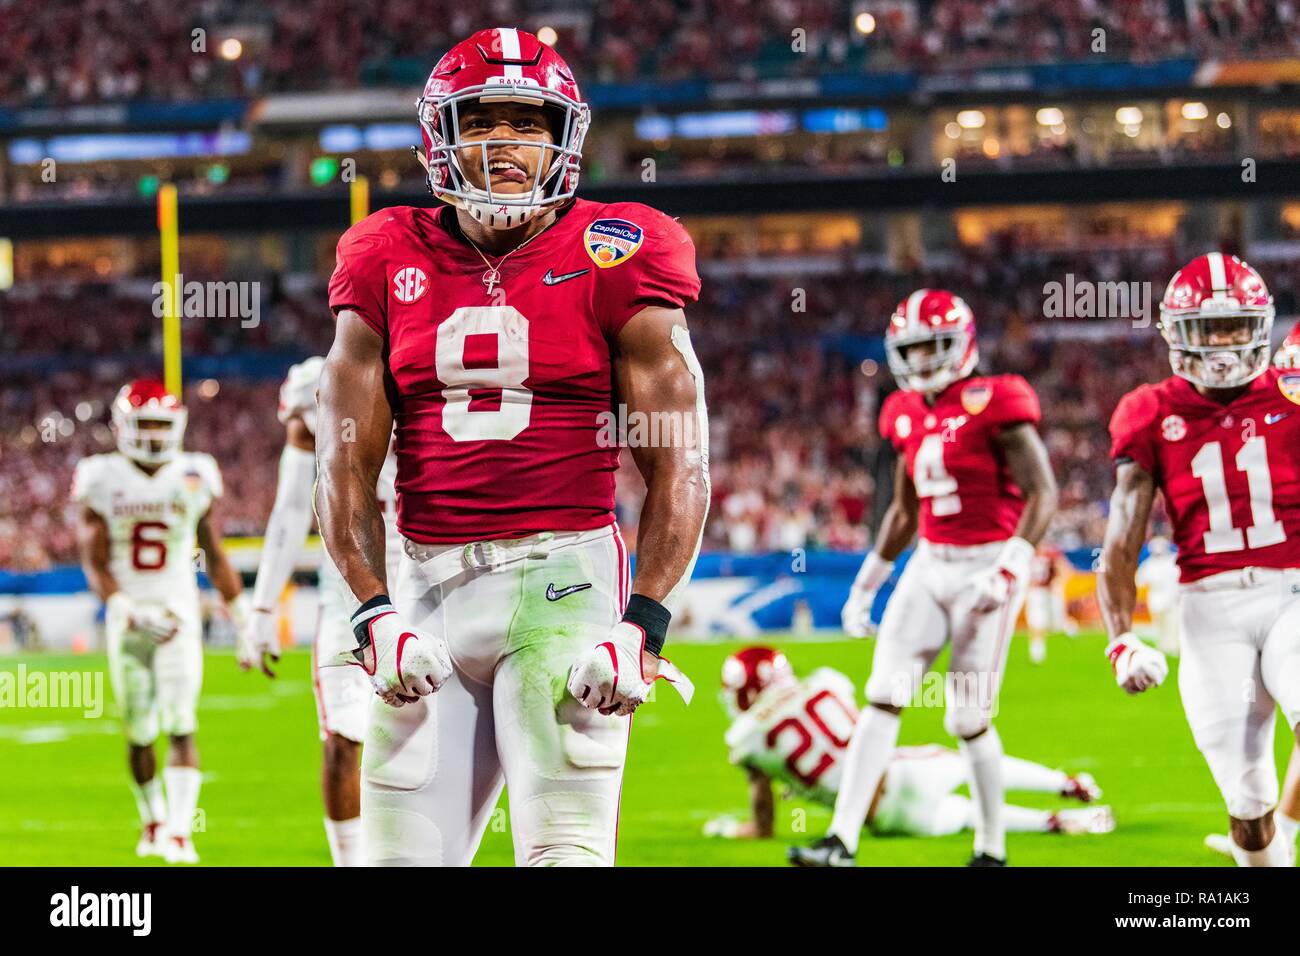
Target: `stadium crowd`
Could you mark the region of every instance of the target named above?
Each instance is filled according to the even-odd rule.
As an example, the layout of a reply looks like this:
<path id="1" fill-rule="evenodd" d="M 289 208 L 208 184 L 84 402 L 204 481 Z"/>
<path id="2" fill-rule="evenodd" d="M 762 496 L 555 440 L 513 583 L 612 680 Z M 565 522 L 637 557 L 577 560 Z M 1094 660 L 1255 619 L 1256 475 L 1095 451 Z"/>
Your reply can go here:
<path id="1" fill-rule="evenodd" d="M 178 100 L 376 85 L 417 85 L 428 72 L 430 56 L 492 19 L 536 29 L 551 26 L 568 61 L 588 83 L 678 78 L 737 79 L 859 69 L 947 68 L 956 57 L 962 67 L 1106 56 L 1145 59 L 1202 53 L 1212 48 L 1216 55 L 1293 54 L 1300 50 L 1300 4 L 1259 0 L 1193 0 L 1189 4 L 1152 0 L 924 0 L 914 4 L 881 4 L 869 34 L 855 27 L 858 6 L 849 0 L 626 0 L 557 9 L 542 0 L 493 0 L 486 8 L 443 0 L 396 0 L 359 4 L 338 0 L 211 0 L 182 4 L 167 0 L 85 0 L 81 3 L 36 5 L 0 0 L 0 46 L 8 54 L 0 71 L 0 103 L 11 106 L 54 106 L 139 99 Z"/>

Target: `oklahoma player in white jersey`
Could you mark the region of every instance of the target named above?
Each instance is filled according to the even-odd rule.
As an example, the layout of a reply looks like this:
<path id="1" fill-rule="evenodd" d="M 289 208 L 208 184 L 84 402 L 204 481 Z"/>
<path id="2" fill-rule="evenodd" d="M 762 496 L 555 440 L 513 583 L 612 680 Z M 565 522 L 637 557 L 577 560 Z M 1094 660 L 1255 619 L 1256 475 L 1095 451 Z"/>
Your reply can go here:
<path id="1" fill-rule="evenodd" d="M 1029 655 L 1032 663 L 1043 663 L 1046 658 L 1046 638 L 1049 632 L 1064 633 L 1073 637 L 1077 630 L 1077 623 L 1068 614 L 1065 595 L 1065 582 L 1071 570 L 1069 561 L 1060 549 L 1052 545 L 1045 545 L 1038 550 L 1032 563 L 1025 605 L 1025 618 L 1029 633 Z"/>
<path id="2" fill-rule="evenodd" d="M 144 829 L 136 850 L 139 856 L 162 856 L 169 862 L 199 862 L 190 836 L 201 781 L 194 737 L 203 663 L 199 595 L 195 569 L 196 545 L 204 551 L 206 574 L 225 600 L 237 627 L 247 619 L 247 604 L 238 575 L 226 557 L 211 509 L 223 490 L 217 462 L 208 454 L 182 451 L 187 411 L 159 382 L 141 380 L 125 385 L 112 404 L 112 424 L 119 451 L 82 458 L 74 473 L 72 499 L 81 506 L 79 536 L 81 563 L 90 586 L 106 604 L 106 632 L 110 675 L 125 727 L 132 784 Z M 161 732 L 170 738 L 169 758 L 161 781 L 157 780 L 154 744 Z"/>
<path id="3" fill-rule="evenodd" d="M 1156 489 L 1162 492 L 1174 531 L 1182 590 L 1179 690 L 1191 730 L 1227 805 L 1235 860 L 1242 866 L 1287 866 L 1290 846 L 1273 821 L 1279 786 L 1273 754 L 1275 711 L 1279 705 L 1293 731 L 1300 720 L 1300 432 L 1300 374 L 1268 367 L 1273 300 L 1257 271 L 1235 257 L 1210 252 L 1193 260 L 1172 277 L 1161 304 L 1161 331 L 1169 346 L 1173 377 L 1132 390 L 1117 406 L 1110 423 L 1116 478 L 1099 579 L 1099 600 L 1111 641 L 1107 649 L 1118 683 L 1131 694 L 1159 685 L 1168 673 L 1164 655 L 1134 637 L 1131 630 L 1136 594 L 1135 573 Z"/>
<path id="4" fill-rule="evenodd" d="M 360 752 L 373 690 L 361 668 L 337 666 L 337 655 L 356 646 L 349 617 L 358 604 L 327 556 L 320 561 L 318 579 L 320 607 L 313 647 L 314 688 L 323 753 L 321 786 L 325 809 L 325 830 L 335 866 L 361 866 L 364 860 L 360 814 Z M 316 477 L 315 438 L 317 423 L 316 395 L 324 357 L 312 357 L 292 367 L 280 391 L 278 416 L 286 429 L 286 441 L 281 457 L 276 499 L 267 524 L 248 625 L 241 634 L 239 657 L 244 670 L 259 665 L 269 677 L 275 677 L 266 660 L 279 660 L 279 642 L 276 607 L 313 521 L 312 495 Z M 401 552 L 396 523 L 395 460 L 391 449 L 380 471 L 375 495 L 384 518 L 388 572 L 395 576 Z"/>
<path id="5" fill-rule="evenodd" d="M 979 809 L 972 866 L 1004 866 L 1002 744 L 991 722 L 1012 631 L 1024 597 L 1031 560 L 1055 510 L 1057 494 L 1046 451 L 1035 427 L 1040 415 L 1037 397 L 1020 376 L 971 377 L 978 360 L 974 318 L 964 300 L 944 290 L 920 289 L 899 304 L 887 327 L 885 342 L 890 368 L 901 387 L 882 404 L 880 432 L 899 452 L 894 494 L 874 546 L 852 587 L 842 618 L 846 632 L 863 637 L 871 630 L 870 612 L 877 590 L 890 577 L 895 559 L 919 530 L 920 540 L 885 610 L 866 691 L 869 705 L 856 725 L 829 835 L 811 848 L 791 848 L 790 862 L 803 866 L 852 866 L 867 808 L 896 747 L 901 709 L 914 698 L 924 675 L 947 642 L 952 643 L 945 725 L 970 763 L 971 792 Z"/>
<path id="6" fill-rule="evenodd" d="M 816 802 L 833 807 L 841 782 L 844 756 L 858 714 L 852 682 L 840 672 L 823 666 L 804 679 L 797 678 L 784 654 L 774 648 L 758 646 L 743 649 L 725 660 L 722 674 L 724 700 L 734 721 L 726 734 L 730 762 L 748 771 L 752 818 L 739 823 L 729 817 L 710 821 L 705 834 L 734 838 L 771 838 L 774 830 L 775 806 L 773 784 L 778 782 Z M 967 763 L 955 750 L 937 745 L 898 747 L 869 805 L 866 827 L 878 835 L 944 836 L 973 828 L 978 817 L 972 800 L 952 792 L 969 781 Z M 1111 832 L 1115 823 L 1109 807 L 1099 806 L 1053 811 L 1006 805 L 1003 812 L 1008 831 L 1080 834 Z M 1004 755 L 1001 768 L 1007 789 L 1049 793 L 1091 804 L 1101 792 L 1088 774 L 1074 775 L 1018 758 Z"/>
<path id="7" fill-rule="evenodd" d="M 317 508 L 327 549 L 361 606 L 354 617 L 360 660 L 377 691 L 363 756 L 362 808 L 368 859 L 375 864 L 468 865 L 505 782 L 517 864 L 611 865 L 614 857 L 619 796 L 632 712 L 661 673 L 690 695 L 681 675 L 659 656 L 674 605 L 695 561 L 709 500 L 706 415 L 702 379 L 682 311 L 699 293 L 691 240 L 673 219 L 637 203 L 596 204 L 573 197 L 589 113 L 566 63 L 534 35 L 504 28 L 480 31 L 438 61 L 419 103 L 430 189 L 447 207 L 385 209 L 353 227 L 341 240 L 329 297 L 338 322 L 319 391 Z M 602 440 L 601 424 L 616 403 L 625 403 L 629 421 L 664 415 L 685 425 L 659 446 L 631 448 L 647 486 L 634 582 L 612 509 L 619 449 Z M 398 524 L 405 551 L 392 602 L 384 558 L 386 533 L 373 488 L 396 426 Z"/>

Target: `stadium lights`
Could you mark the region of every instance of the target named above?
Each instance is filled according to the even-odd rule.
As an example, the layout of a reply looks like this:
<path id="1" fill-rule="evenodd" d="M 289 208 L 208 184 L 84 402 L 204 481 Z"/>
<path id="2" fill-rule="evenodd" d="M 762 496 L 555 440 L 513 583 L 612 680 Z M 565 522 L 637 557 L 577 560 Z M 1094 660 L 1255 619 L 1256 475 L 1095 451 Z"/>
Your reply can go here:
<path id="1" fill-rule="evenodd" d="M 558 39 L 558 35 L 556 30 L 549 26 L 543 26 L 538 30 L 536 35 L 539 41 L 547 46 L 554 47 Z"/>
<path id="2" fill-rule="evenodd" d="M 1181 108 L 1181 114 L 1184 119 L 1192 121 L 1197 121 L 1206 119 L 1209 114 L 1208 106 L 1201 102 L 1185 102 Z"/>
<path id="3" fill-rule="evenodd" d="M 861 12 L 855 17 L 854 22 L 855 29 L 864 36 L 872 34 L 876 28 L 876 19 L 870 12 Z"/>
<path id="4" fill-rule="evenodd" d="M 1228 113 L 1224 112 L 1220 112 L 1216 119 L 1217 126 L 1222 129 L 1227 129 L 1231 127 L 1232 121 Z"/>
<path id="5" fill-rule="evenodd" d="M 1056 127 L 1064 124 L 1064 114 L 1061 109 L 1054 107 L 1042 107 L 1036 113 L 1036 120 L 1039 125 L 1050 127 Z"/>
<path id="6" fill-rule="evenodd" d="M 964 129 L 979 129 L 984 127 L 986 120 L 983 112 L 976 109 L 959 111 L 956 118 L 958 125 Z"/>
<path id="7" fill-rule="evenodd" d="M 1115 114 L 1116 122 L 1123 127 L 1140 126 L 1143 120 L 1143 115 L 1141 109 L 1136 106 L 1124 106 L 1117 109 Z"/>
<path id="8" fill-rule="evenodd" d="M 958 139 L 961 134 L 961 127 L 955 122 L 950 121 L 945 126 L 945 133 L 949 139 Z"/>
<path id="9" fill-rule="evenodd" d="M 221 57 L 228 61 L 233 61 L 239 59 L 243 51 L 242 43 L 238 38 L 230 37 L 222 41 L 219 50 Z"/>

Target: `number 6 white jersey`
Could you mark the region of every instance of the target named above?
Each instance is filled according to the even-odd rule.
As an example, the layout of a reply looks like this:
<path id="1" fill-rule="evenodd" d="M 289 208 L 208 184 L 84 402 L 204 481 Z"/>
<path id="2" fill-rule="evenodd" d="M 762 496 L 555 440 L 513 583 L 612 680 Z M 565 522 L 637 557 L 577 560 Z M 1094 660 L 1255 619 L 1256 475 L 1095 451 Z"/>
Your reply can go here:
<path id="1" fill-rule="evenodd" d="M 1124 396 L 1110 421 L 1113 458 L 1132 460 L 1150 474 L 1162 491 L 1173 526 L 1182 583 L 1188 583 L 1213 574 L 1247 567 L 1300 568 L 1300 372 L 1271 368 L 1252 381 L 1241 395 L 1225 406 L 1201 395 L 1190 382 L 1175 376 L 1154 385 L 1144 385 Z"/>
<path id="2" fill-rule="evenodd" d="M 110 541 L 110 569 L 123 591 L 135 601 L 161 603 L 186 620 L 197 621 L 199 612 L 196 572 L 196 529 L 199 522 L 222 492 L 222 480 L 217 463 L 208 453 L 182 452 L 151 475 L 119 452 L 90 456 L 79 462 L 74 473 L 72 499 L 99 514 L 107 523 Z"/>

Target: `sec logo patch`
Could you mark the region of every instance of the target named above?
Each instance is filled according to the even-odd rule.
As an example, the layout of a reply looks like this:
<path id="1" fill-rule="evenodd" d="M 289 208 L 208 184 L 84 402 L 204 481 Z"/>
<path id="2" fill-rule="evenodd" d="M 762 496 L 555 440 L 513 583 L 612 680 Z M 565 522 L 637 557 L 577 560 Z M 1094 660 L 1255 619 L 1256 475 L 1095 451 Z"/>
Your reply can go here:
<path id="1" fill-rule="evenodd" d="M 1187 433 L 1187 428 L 1185 420 L 1180 415 L 1169 415 L 1161 422 L 1161 429 L 1163 437 L 1167 440 L 1173 442 L 1183 439 Z"/>
<path id="2" fill-rule="evenodd" d="M 992 394 L 992 386 L 984 385 L 972 385 L 963 389 L 960 397 L 963 408 L 971 415 L 977 415 L 987 408 L 991 400 Z"/>
<path id="3" fill-rule="evenodd" d="M 618 265 L 631 257 L 641 246 L 644 237 L 642 228 L 630 221 L 619 219 L 600 219 L 591 223 L 584 232 L 583 243 L 588 255 L 599 268 L 607 268 Z"/>
<path id="4" fill-rule="evenodd" d="M 418 266 L 408 266 L 401 269 L 394 275 L 392 290 L 394 298 L 402 304 L 412 304 L 420 299 L 426 292 L 429 284 L 426 273 Z"/>
<path id="5" fill-rule="evenodd" d="M 894 431 L 900 439 L 904 439 L 908 438 L 912 430 L 912 424 L 909 416 L 905 414 L 897 417 L 894 427 Z"/>
<path id="6" fill-rule="evenodd" d="M 1300 405 L 1300 373 L 1294 372 L 1281 375 L 1278 380 L 1278 386 L 1282 395 L 1294 404 Z"/>

